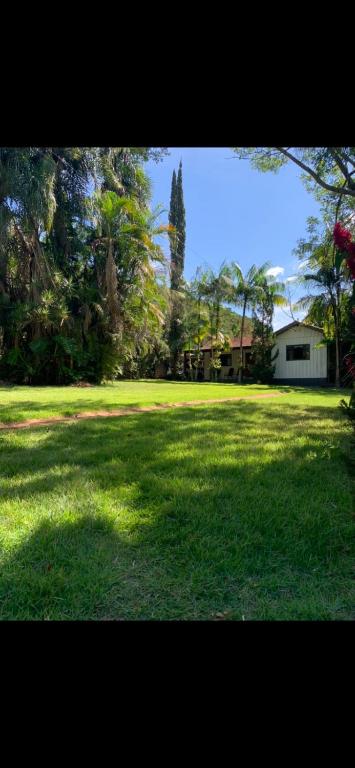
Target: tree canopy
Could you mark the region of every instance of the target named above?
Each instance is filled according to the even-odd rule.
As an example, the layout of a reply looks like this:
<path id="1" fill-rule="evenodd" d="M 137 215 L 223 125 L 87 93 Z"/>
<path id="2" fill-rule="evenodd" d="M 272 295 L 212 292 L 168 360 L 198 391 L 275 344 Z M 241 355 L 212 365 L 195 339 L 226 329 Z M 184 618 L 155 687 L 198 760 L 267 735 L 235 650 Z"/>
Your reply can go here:
<path id="1" fill-rule="evenodd" d="M 355 198 L 355 148 L 345 147 L 254 147 L 247 148 L 237 146 L 234 150 L 239 159 L 249 159 L 254 167 L 263 172 L 270 171 L 276 172 L 289 161 L 297 165 L 306 176 L 329 193 L 342 197 L 348 197 Z"/>
<path id="2" fill-rule="evenodd" d="M 141 163 L 151 157 L 157 161 L 164 155 L 165 149 L 135 148 L 29 148 L 1 148 L 0 157 L 0 375 L 13 381 L 35 383 L 69 383 L 81 378 L 97 381 L 129 370 L 139 352 L 144 355 L 147 345 L 161 336 L 165 298 L 156 269 L 164 260 L 161 248 L 156 244 L 156 236 L 168 232 L 168 226 L 157 222 L 161 212 L 149 210 L 150 185 Z"/>

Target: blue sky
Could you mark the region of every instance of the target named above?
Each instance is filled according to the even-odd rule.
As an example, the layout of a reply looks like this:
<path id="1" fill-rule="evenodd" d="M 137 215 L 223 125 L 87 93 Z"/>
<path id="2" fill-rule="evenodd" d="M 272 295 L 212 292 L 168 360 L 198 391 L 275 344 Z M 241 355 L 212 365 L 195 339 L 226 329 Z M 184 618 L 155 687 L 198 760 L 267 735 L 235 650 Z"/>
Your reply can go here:
<path id="1" fill-rule="evenodd" d="M 223 261 L 237 261 L 245 271 L 254 263 L 259 264 L 269 260 L 273 267 L 282 269 L 279 278 L 283 280 L 297 274 L 297 259 L 292 252 L 300 238 L 306 234 L 306 217 L 319 215 L 319 206 L 311 194 L 306 191 L 300 178 L 298 169 L 292 164 L 285 166 L 277 174 L 269 173 L 264 174 L 252 169 L 248 160 L 237 160 L 229 148 L 170 148 L 170 155 L 158 164 L 150 162 L 145 167 L 152 182 L 153 194 L 152 205 L 163 204 L 167 210 L 169 206 L 172 173 L 182 159 L 184 197 L 186 214 L 185 278 L 190 280 L 199 264 L 207 264 L 216 270 Z M 278 308 L 274 318 L 274 329 L 291 322 L 291 318 Z M 294 300 L 300 293 L 293 286 Z M 161 216 L 161 223 L 168 220 L 166 213 Z M 163 246 L 165 253 L 170 252 L 166 241 Z"/>

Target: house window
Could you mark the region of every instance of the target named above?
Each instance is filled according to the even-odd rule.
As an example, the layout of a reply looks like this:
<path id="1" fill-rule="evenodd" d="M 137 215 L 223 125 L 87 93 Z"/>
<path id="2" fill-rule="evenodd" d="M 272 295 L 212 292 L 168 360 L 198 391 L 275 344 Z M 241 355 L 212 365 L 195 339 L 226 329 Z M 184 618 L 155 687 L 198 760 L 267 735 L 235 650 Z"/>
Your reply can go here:
<path id="1" fill-rule="evenodd" d="M 221 354 L 221 365 L 226 367 L 230 367 L 232 364 L 232 355 L 230 354 Z"/>
<path id="2" fill-rule="evenodd" d="M 301 344 L 299 345 L 286 345 L 286 361 L 305 360 L 310 360 L 310 344 Z"/>

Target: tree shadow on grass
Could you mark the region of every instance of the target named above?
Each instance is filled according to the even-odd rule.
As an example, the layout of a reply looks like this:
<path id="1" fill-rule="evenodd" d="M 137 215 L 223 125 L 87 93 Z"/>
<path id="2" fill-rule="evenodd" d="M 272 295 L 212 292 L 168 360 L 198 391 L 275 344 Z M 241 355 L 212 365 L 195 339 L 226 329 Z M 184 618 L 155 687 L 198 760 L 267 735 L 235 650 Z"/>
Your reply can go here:
<path id="1" fill-rule="evenodd" d="M 169 605 L 169 573 L 154 562 L 154 558 L 147 560 L 133 542 L 124 541 L 113 521 L 100 516 L 85 515 L 73 522 L 56 523 L 44 521 L 2 566 L 0 577 L 0 620 L 144 620 L 152 618 L 180 618 L 178 607 L 171 604 L 164 615 L 159 615 L 159 604 L 162 599 Z"/>
<path id="2" fill-rule="evenodd" d="M 343 417 L 340 411 L 331 415 L 331 443 L 319 427 L 320 421 L 330 415 L 327 407 L 293 409 L 291 405 L 280 409 L 258 403 L 259 422 L 253 421 L 256 414 L 254 402 L 241 402 L 236 405 L 205 407 L 136 415 L 36 428 L 27 433 L 30 439 L 26 442 L 26 434 L 6 432 L 0 434 L 3 462 L 0 468 L 0 502 L 14 499 L 27 500 L 36 495 L 48 494 L 74 482 L 85 471 L 92 472 L 96 483 L 103 488 L 133 482 L 141 484 L 145 477 L 154 477 L 154 483 L 177 474 L 187 478 L 206 475 L 203 462 L 204 451 L 215 450 L 216 467 L 211 467 L 212 486 L 216 474 L 228 488 L 232 477 L 233 484 L 244 481 L 245 465 L 249 476 L 268 472 L 262 460 L 274 441 L 283 441 L 283 452 L 271 454 L 273 471 L 289 471 L 294 460 L 299 467 L 322 442 L 326 443 L 326 459 L 338 452 L 343 436 Z M 232 449 L 231 464 L 225 470 L 218 464 Z M 307 437 L 306 443 L 298 445 L 296 440 Z M 253 454 L 256 458 L 253 466 L 249 460 Z"/>
<path id="3" fill-rule="evenodd" d="M 270 416 L 270 406 L 243 402 L 237 405 L 164 412 L 36 429 L 28 433 L 6 433 L 1 436 L 3 479 L 0 501 L 15 500 L 20 516 L 33 508 L 38 520 L 28 538 L 10 551 L 0 571 L 0 619 L 152 619 L 211 618 L 217 611 L 229 610 L 231 617 L 282 618 L 290 600 L 297 614 L 297 601 L 302 590 L 308 595 L 302 618 L 318 618 L 314 596 L 320 588 L 326 591 L 325 604 L 339 592 L 338 580 L 347 572 L 351 548 L 350 503 L 339 452 L 344 430 L 333 425 L 321 435 L 317 421 L 328 414 L 324 407 L 309 409 L 300 416 L 291 407 Z M 331 573 L 325 587 L 319 587 L 318 573 Z"/>
<path id="4" fill-rule="evenodd" d="M 75 522 L 56 524 L 46 521 L 42 523 L 22 546 L 4 564 L 0 578 L 0 619 L 40 620 L 51 619 L 94 619 L 102 616 L 108 591 L 114 586 L 121 568 L 114 565 L 117 561 L 120 567 L 127 559 L 126 550 L 109 521 L 85 516 Z"/>

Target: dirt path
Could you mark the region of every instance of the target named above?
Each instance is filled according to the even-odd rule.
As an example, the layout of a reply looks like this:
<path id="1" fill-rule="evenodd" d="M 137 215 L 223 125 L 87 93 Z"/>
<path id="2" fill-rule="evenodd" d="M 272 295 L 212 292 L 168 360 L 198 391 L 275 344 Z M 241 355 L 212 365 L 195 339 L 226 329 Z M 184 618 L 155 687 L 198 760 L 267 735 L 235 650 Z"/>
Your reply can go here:
<path id="1" fill-rule="evenodd" d="M 171 408 L 188 407 L 202 405 L 208 405 L 216 403 L 223 403 L 234 402 L 242 400 L 249 400 L 269 398 L 282 396 L 285 393 L 275 392 L 270 393 L 262 393 L 250 396 L 241 396 L 228 398 L 205 400 L 199 400 L 171 403 L 167 403 L 137 407 L 130 407 L 107 411 L 104 410 L 83 412 L 69 416 L 56 416 L 45 419 L 32 419 L 21 422 L 7 423 L 0 423 L 0 430 L 21 429 L 37 426 L 47 425 L 66 422 L 99 418 L 117 417 L 126 416 L 132 414 L 162 410 Z"/>

